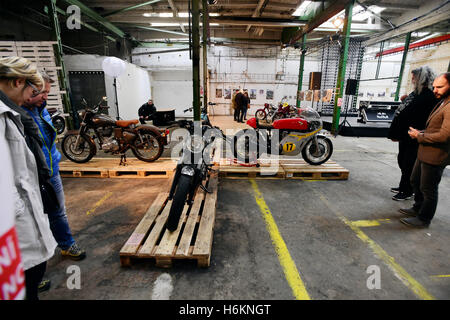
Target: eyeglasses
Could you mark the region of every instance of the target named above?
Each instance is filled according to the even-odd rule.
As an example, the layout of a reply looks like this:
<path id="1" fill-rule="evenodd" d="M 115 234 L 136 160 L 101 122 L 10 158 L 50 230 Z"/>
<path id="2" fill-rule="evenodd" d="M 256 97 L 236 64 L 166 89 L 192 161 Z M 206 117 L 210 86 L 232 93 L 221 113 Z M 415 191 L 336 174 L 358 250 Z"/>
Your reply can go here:
<path id="1" fill-rule="evenodd" d="M 31 81 L 27 80 L 26 79 L 26 84 L 32 88 L 33 90 L 32 98 L 33 97 L 35 97 L 41 93 L 41 89 L 40 91 Z"/>

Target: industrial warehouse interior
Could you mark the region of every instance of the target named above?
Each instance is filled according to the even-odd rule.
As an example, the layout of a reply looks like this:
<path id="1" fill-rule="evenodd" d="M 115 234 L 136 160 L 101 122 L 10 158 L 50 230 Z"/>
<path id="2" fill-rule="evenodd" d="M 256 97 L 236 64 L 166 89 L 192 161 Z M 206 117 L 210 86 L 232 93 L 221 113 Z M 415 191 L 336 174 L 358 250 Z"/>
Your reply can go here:
<path id="1" fill-rule="evenodd" d="M 450 0 L 339 0 L 333 1 L 273 0 L 2 0 L 0 4 L 0 110 L 1 202 L 5 210 L 0 220 L 0 300 L 177 300 L 172 309 L 164 305 L 169 319 L 191 316 L 214 318 L 277 318 L 283 301 L 312 300 L 362 301 L 367 300 L 450 300 L 450 85 Z"/>

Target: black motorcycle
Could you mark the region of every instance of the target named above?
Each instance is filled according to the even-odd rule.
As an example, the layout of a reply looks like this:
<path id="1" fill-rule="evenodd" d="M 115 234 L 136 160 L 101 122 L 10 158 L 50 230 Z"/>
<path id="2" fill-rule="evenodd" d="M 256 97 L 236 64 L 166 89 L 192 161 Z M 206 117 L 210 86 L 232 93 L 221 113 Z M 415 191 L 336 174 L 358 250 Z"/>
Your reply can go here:
<path id="1" fill-rule="evenodd" d="M 100 150 L 113 154 L 121 154 L 121 164 L 126 162 L 125 152 L 131 148 L 132 153 L 140 160 L 148 162 L 152 162 L 158 159 L 161 155 L 163 151 L 163 146 L 167 144 L 167 138 L 168 130 L 164 130 L 150 125 L 137 125 L 139 120 L 116 120 L 105 114 L 99 112 L 110 107 L 100 105 L 103 101 L 107 101 L 105 96 L 94 108 L 88 108 L 86 101 L 83 99 L 84 109 L 78 111 L 78 115 L 81 121 L 80 130 L 72 130 L 67 132 L 62 142 L 62 150 L 65 156 L 70 160 L 74 162 L 81 163 L 88 162 L 97 152 L 97 147 L 94 139 L 97 139 Z"/>
<path id="2" fill-rule="evenodd" d="M 178 226 L 180 217 L 183 211 L 185 203 L 191 206 L 195 195 L 199 187 L 206 192 L 209 192 L 201 182 L 207 179 L 208 174 L 211 170 L 212 164 L 211 162 L 213 143 L 217 136 L 224 136 L 220 129 L 211 125 L 206 109 L 204 108 L 201 115 L 202 121 L 196 122 L 189 120 L 179 120 L 174 123 L 177 127 L 187 129 L 180 159 L 177 165 L 175 174 L 169 194 L 169 198 L 172 202 L 166 226 L 169 231 L 175 231 Z M 185 112 L 192 111 L 193 107 L 183 111 Z"/>

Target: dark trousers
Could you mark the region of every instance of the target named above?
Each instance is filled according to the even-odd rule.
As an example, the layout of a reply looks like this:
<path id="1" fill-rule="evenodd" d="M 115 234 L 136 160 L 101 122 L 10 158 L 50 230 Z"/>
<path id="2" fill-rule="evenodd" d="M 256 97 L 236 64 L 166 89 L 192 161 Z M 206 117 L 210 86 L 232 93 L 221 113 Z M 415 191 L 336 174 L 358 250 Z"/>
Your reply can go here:
<path id="1" fill-rule="evenodd" d="M 42 280 L 46 270 L 46 266 L 47 262 L 44 262 L 31 268 L 25 271 L 25 277 L 26 295 L 26 299 L 29 300 L 39 300 L 38 295 L 38 286 Z"/>
<path id="2" fill-rule="evenodd" d="M 427 164 L 417 159 L 415 163 L 411 177 L 411 182 L 415 194 L 414 198 L 415 202 L 413 206 L 415 210 L 419 212 L 418 218 L 421 220 L 429 223 L 433 219 L 438 203 L 438 188 L 445 166 L 439 166 Z"/>
<path id="3" fill-rule="evenodd" d="M 403 192 L 407 194 L 412 194 L 413 190 L 410 180 L 411 180 L 411 176 L 417 156 L 418 144 L 416 143 L 405 142 L 399 141 L 399 151 L 397 159 L 401 172 L 401 178 L 399 186 L 400 192 Z"/>
<path id="4" fill-rule="evenodd" d="M 234 110 L 234 120 L 237 121 L 239 120 L 239 117 L 240 109 L 237 105 Z"/>
<path id="5" fill-rule="evenodd" d="M 245 112 L 247 108 L 247 106 L 240 106 L 239 109 L 239 121 L 242 122 L 243 122 Z"/>

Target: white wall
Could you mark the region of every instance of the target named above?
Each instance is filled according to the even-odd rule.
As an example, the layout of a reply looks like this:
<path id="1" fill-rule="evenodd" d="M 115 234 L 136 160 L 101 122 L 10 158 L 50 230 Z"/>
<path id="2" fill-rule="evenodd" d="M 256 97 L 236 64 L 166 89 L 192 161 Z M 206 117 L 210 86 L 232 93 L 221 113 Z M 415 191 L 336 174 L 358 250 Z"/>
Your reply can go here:
<path id="1" fill-rule="evenodd" d="M 125 72 L 117 78 L 117 98 L 119 106 L 119 114 L 122 119 L 137 119 L 138 116 L 137 109 L 151 97 L 151 92 L 150 79 L 147 71 L 133 64 L 128 63 Z M 67 75 L 69 71 L 102 71 L 102 62 L 107 57 L 96 55 L 65 55 L 64 59 Z M 113 82 L 115 80 L 105 74 L 105 82 L 106 94 L 108 99 L 109 113 L 111 116 L 116 117 L 116 101 Z"/>

